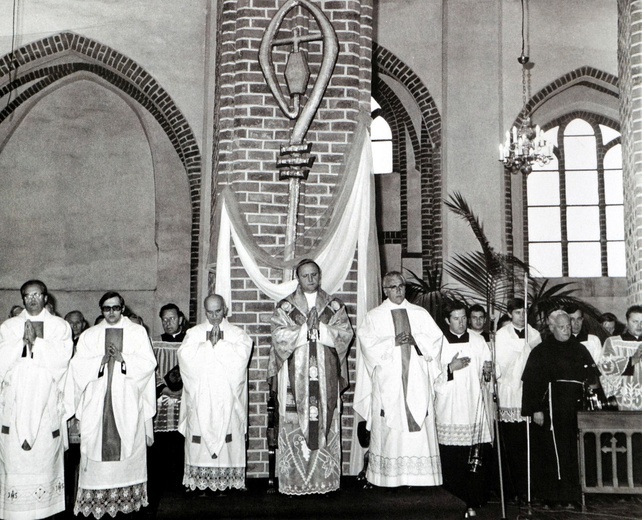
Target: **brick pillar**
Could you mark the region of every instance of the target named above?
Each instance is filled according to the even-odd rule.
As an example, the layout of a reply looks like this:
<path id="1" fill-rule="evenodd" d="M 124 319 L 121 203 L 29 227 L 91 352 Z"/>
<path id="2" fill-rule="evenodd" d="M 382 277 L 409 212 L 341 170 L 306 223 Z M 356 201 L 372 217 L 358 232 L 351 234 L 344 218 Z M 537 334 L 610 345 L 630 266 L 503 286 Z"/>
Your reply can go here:
<path id="1" fill-rule="evenodd" d="M 255 243 L 277 260 L 282 259 L 285 238 L 288 198 L 288 181 L 280 180 L 276 164 L 280 145 L 287 144 L 293 123 L 283 115 L 267 86 L 259 66 L 258 51 L 265 30 L 284 0 L 222 0 L 219 15 L 214 161 L 213 206 L 218 193 L 227 185 L 232 188 Z M 369 112 L 370 96 L 372 29 L 372 0 L 319 0 L 314 2 L 331 22 L 339 39 L 339 56 L 332 78 L 306 138 L 312 145 L 311 153 L 316 159 L 308 178 L 301 186 L 297 256 L 301 257 L 322 238 L 327 225 L 318 225 L 332 204 L 343 172 L 343 162 L 351 146 L 360 110 Z M 268 319 L 276 304 L 257 290 L 233 251 L 232 268 L 232 322 L 241 325 L 252 336 L 255 346 L 250 368 L 248 477 L 263 477 L 267 476 L 266 413 L 267 385 L 265 381 L 270 340 Z M 343 432 L 344 472 L 348 465 L 352 427 L 352 390 L 344 394 Z M 286 18 L 278 37 L 290 36 L 294 17 L 304 32 L 317 29 L 315 20 L 297 8 Z M 356 262 L 339 295 L 346 303 L 356 326 Z M 312 72 L 308 88 L 315 81 L 321 56 L 321 42 L 310 42 L 302 45 Z M 283 71 L 290 47 L 284 46 L 273 52 L 276 71 Z M 274 282 L 282 282 L 282 269 L 264 266 L 264 274 Z M 350 378 L 354 386 L 354 346 L 350 353 Z"/>
<path id="2" fill-rule="evenodd" d="M 626 257 L 628 296 L 629 304 L 642 302 L 642 123 L 642 82 L 640 82 L 640 71 L 642 67 L 642 49 L 639 43 L 642 37 L 642 0 L 618 0 L 618 58 L 620 97 L 620 110 L 622 146 Z"/>

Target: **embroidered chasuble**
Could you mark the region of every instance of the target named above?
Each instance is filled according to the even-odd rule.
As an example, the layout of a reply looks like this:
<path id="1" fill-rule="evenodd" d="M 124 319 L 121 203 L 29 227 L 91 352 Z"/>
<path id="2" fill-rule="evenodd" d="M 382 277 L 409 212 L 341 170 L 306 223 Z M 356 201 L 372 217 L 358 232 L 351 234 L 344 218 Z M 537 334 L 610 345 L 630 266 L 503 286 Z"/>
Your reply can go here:
<path id="1" fill-rule="evenodd" d="M 310 449 L 315 450 L 319 448 L 319 386 L 317 360 L 317 342 L 319 335 L 317 328 L 308 331 L 309 358 L 308 361 L 308 393 L 309 397 L 308 416 L 308 437 L 307 442 Z M 316 307 L 313 307 L 309 312 L 318 319 Z"/>
<path id="2" fill-rule="evenodd" d="M 627 331 L 624 334 L 607 338 L 598 363 L 599 368 L 602 373 L 601 382 L 606 396 L 616 396 L 619 410 L 636 411 L 642 410 L 642 363 L 633 364 L 632 357 L 642 346 L 642 338 L 636 338 Z"/>
<path id="3" fill-rule="evenodd" d="M 348 385 L 346 356 L 353 334 L 345 307 L 341 301 L 328 295 L 319 289 L 310 306 L 301 288 L 279 303 L 271 319 L 273 341 L 268 368 L 268 378 L 273 389 L 277 390 L 279 401 L 279 491 L 288 494 L 325 493 L 339 488 L 341 452 L 340 434 L 339 395 Z M 318 315 L 318 329 L 309 330 L 307 324 L 310 313 Z"/>
<path id="4" fill-rule="evenodd" d="M 105 394 L 103 417 L 102 461 L 116 461 L 120 459 L 121 440 L 115 421 L 111 388 L 112 384 L 115 361 L 113 357 L 109 356 L 107 364 L 107 391 Z M 105 355 L 108 356 L 108 350 L 111 344 L 115 347 L 118 352 L 122 353 L 123 347 L 123 329 L 117 328 L 108 328 L 105 332 Z M 101 366 L 101 377 L 104 377 L 104 372 L 105 366 Z"/>

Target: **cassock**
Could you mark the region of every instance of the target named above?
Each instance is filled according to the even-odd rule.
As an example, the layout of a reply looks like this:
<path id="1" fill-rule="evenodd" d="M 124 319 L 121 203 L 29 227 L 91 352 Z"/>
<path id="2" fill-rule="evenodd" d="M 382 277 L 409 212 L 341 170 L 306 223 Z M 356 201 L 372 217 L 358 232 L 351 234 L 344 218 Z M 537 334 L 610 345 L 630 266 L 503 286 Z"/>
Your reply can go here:
<path id="1" fill-rule="evenodd" d="M 598 365 L 603 375 L 601 381 L 606 396 L 616 396 L 619 410 L 636 411 L 642 410 L 642 363 L 633 364 L 631 358 L 642 344 L 642 338 L 636 338 L 627 331 L 624 334 L 607 338 Z"/>
<path id="2" fill-rule="evenodd" d="M 522 413 L 530 417 L 536 412 L 544 412 L 545 419 L 543 426 L 533 425 L 531 429 L 532 435 L 532 478 L 534 495 L 543 500 L 555 502 L 574 502 L 582 498 L 579 477 L 577 434 L 577 411 L 583 409 L 585 390 L 585 384 L 596 384 L 599 380 L 599 371 L 586 347 L 572 337 L 567 342 L 561 342 L 551 336 L 531 352 L 523 374 L 523 390 Z"/>
<path id="3" fill-rule="evenodd" d="M 279 411 L 278 464 L 279 492 L 287 494 L 298 495 L 329 492 L 339 489 L 341 470 L 340 414 L 341 408 L 340 393 L 349 386 L 346 357 L 350 343 L 354 334 L 344 304 L 337 298 L 333 298 L 320 289 L 312 297 L 319 320 L 318 338 L 308 333 L 307 318 L 310 307 L 306 295 L 299 286 L 296 291 L 278 303 L 271 319 L 272 339 L 268 368 L 268 380 L 273 388 L 278 389 Z"/>
<path id="4" fill-rule="evenodd" d="M 63 380 L 73 349 L 71 329 L 67 322 L 43 309 L 38 316 L 30 316 L 25 309 L 17 316 L 6 320 L 0 328 L 0 518 L 12 520 L 45 518 L 65 510 L 63 457 L 67 441 L 67 428 L 62 402 Z M 33 322 L 37 337 L 32 348 L 32 356 L 28 355 L 23 343 L 24 327 L 26 320 Z"/>
<path id="5" fill-rule="evenodd" d="M 179 431 L 185 436 L 185 468 L 183 484 L 193 490 L 200 489 L 222 490 L 228 488 L 244 489 L 245 485 L 245 469 L 246 463 L 245 436 L 247 428 L 248 403 L 247 370 L 252 348 L 252 340 L 243 330 L 224 319 L 219 326 L 222 334 L 214 346 L 208 337 L 213 325 L 206 322 L 189 329 L 178 353 L 179 363 L 183 379 L 183 397 L 180 410 Z"/>
<path id="6" fill-rule="evenodd" d="M 175 334 L 163 333 L 162 332 L 160 340 L 165 342 L 180 343 L 183 341 L 186 335 L 186 331 L 181 331 Z"/>
<path id="7" fill-rule="evenodd" d="M 520 495 L 526 499 L 528 485 L 527 480 L 527 445 L 526 418 L 521 415 L 522 391 L 522 379 L 523 370 L 531 350 L 541 343 L 541 336 L 539 332 L 528 324 L 527 329 L 517 330 L 511 322 L 497 331 L 495 340 L 496 368 L 502 376 L 497 382 L 500 437 L 503 455 L 502 460 L 503 472 L 508 496 L 513 497 Z M 526 340 L 526 332 L 528 336 L 528 344 Z"/>
<path id="8" fill-rule="evenodd" d="M 93 515 L 98 519 L 105 514 L 130 513 L 148 505 L 147 490 L 146 446 L 153 442 L 153 428 L 152 419 L 156 412 L 155 385 L 154 373 L 156 361 L 146 330 L 123 316 L 114 326 L 104 321 L 82 333 L 78 342 L 77 351 L 70 364 L 65 391 L 68 415 L 74 414 L 80 420 L 81 450 L 78 489 L 74 514 Z M 103 364 L 107 341 L 119 343 L 123 362 L 111 361 Z"/>
<path id="9" fill-rule="evenodd" d="M 436 418 L 445 487 L 466 502 L 467 508 L 479 508 L 483 501 L 493 434 L 490 395 L 489 389 L 491 382 L 483 377 L 483 363 L 492 361 L 491 352 L 482 336 L 469 330 L 458 336 L 447 330 L 440 358 L 441 374 L 436 383 Z M 456 354 L 459 358 L 469 357 L 471 362 L 466 367 L 452 371 L 447 367 Z"/>
<path id="10" fill-rule="evenodd" d="M 433 384 L 439 373 L 439 354 L 444 335 L 426 310 L 405 300 L 399 306 L 387 299 L 379 306 L 369 311 L 358 331 L 361 352 L 367 373 L 358 373 L 357 378 L 368 378 L 369 384 L 358 384 L 362 395 L 355 395 L 355 409 L 367 422 L 367 426 L 371 431 L 366 478 L 369 482 L 377 486 L 392 487 L 405 485 L 420 486 L 442 485 L 440 456 L 436 433 Z M 410 332 L 414 341 L 400 345 L 395 344 L 396 335 L 402 332 Z"/>

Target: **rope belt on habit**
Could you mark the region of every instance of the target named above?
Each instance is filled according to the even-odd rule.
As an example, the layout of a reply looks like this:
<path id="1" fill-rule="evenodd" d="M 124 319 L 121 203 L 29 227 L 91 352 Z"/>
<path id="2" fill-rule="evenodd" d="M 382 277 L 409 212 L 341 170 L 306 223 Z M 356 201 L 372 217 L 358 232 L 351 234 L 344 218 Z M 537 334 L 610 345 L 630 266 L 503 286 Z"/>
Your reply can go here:
<path id="1" fill-rule="evenodd" d="M 551 424 L 550 429 L 552 433 L 552 437 L 553 441 L 556 459 L 558 480 L 561 480 L 561 473 L 558 450 L 553 420 L 553 412 L 552 393 L 551 388 L 552 382 L 550 382 L 548 391 L 549 401 L 549 410 L 550 422 Z M 583 382 L 575 380 L 569 380 L 560 379 L 553 382 L 555 383 L 565 383 L 578 384 L 583 386 Z"/>

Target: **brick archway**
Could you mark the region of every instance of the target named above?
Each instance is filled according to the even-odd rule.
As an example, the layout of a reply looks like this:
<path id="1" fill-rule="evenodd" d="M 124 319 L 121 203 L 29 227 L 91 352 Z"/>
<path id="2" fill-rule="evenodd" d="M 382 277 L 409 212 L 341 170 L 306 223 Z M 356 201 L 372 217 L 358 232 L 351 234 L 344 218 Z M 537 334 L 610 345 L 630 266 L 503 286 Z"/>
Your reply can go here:
<path id="1" fill-rule="evenodd" d="M 393 132 L 399 132 L 395 137 L 406 146 L 412 146 L 421 178 L 421 231 L 423 275 L 428 276 L 433 270 L 441 265 L 443 254 L 442 203 L 442 183 L 441 160 L 442 127 L 441 118 L 435 102 L 425 85 L 409 66 L 387 49 L 373 42 L 373 94 L 386 114 L 386 119 L 393 111 L 395 115 L 391 127 Z M 420 129 L 416 130 L 411 117 L 392 89 L 386 83 L 380 76 L 389 76 L 405 88 L 412 97 L 421 116 Z M 401 210 L 402 232 L 401 243 L 406 254 L 407 220 L 406 193 L 401 192 L 402 206 Z M 406 143 L 399 134 L 405 129 L 409 130 L 410 142 Z M 400 150 L 394 152 L 398 164 Z M 406 171 L 400 171 L 404 184 Z"/>
<path id="2" fill-rule="evenodd" d="M 94 74 L 109 83 L 149 112 L 161 126 L 171 143 L 185 169 L 189 184 L 191 207 L 190 272 L 189 316 L 196 316 L 197 275 L 198 271 L 198 248 L 200 233 L 200 222 L 201 156 L 196 139 L 186 119 L 169 95 L 148 72 L 128 57 L 94 40 L 69 32 L 64 32 L 28 44 L 0 58 L 0 100 L 11 94 L 17 94 L 0 112 L 0 125 L 20 106 L 34 96 L 59 81 L 77 73 L 87 73 Z M 66 58 L 72 61 L 51 65 L 47 65 L 55 58 Z"/>

